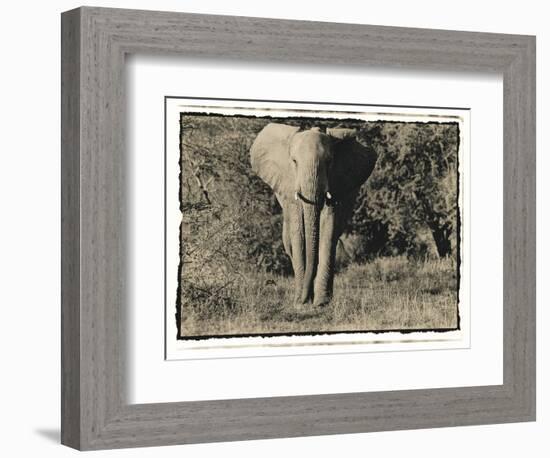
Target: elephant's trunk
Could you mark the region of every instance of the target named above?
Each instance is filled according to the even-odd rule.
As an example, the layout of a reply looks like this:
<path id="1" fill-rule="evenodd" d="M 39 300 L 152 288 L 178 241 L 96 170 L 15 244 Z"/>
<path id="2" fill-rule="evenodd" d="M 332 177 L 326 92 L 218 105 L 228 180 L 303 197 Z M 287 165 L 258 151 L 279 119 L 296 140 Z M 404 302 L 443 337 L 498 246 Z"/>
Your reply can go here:
<path id="1" fill-rule="evenodd" d="M 319 249 L 319 227 L 320 209 L 318 204 L 317 191 L 314 187 L 305 195 L 313 196 L 315 204 L 303 203 L 304 213 L 305 251 L 305 271 L 302 286 L 301 299 L 302 303 L 307 302 L 313 298 L 313 282 L 316 274 L 317 268 Z"/>
<path id="2" fill-rule="evenodd" d="M 313 298 L 313 282 L 316 273 L 318 258 L 319 236 L 319 210 L 316 205 L 305 204 L 304 213 L 305 245 L 305 259 L 306 263 L 302 288 L 301 299 L 303 304 Z"/>
<path id="3" fill-rule="evenodd" d="M 336 224 L 334 207 L 329 206 L 325 206 L 322 211 L 320 217 L 320 230 L 319 257 L 317 271 L 314 286 L 314 305 L 319 306 L 329 303 L 332 296 L 336 245 L 338 238 Z"/>

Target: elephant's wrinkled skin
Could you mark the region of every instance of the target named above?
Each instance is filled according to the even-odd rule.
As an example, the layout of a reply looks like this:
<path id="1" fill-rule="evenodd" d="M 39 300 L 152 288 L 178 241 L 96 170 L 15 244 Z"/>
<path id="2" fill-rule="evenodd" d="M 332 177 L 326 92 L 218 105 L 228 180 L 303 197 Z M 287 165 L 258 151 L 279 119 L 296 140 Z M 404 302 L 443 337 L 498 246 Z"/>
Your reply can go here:
<path id="1" fill-rule="evenodd" d="M 318 128 L 302 131 L 297 127 L 273 123 L 269 123 L 258 135 L 251 148 L 251 167 L 274 191 L 283 211 L 283 240 L 285 249 L 291 259 L 295 277 L 295 303 L 302 304 L 313 301 L 314 305 L 324 305 L 330 302 L 332 295 L 336 244 L 352 211 L 359 188 L 370 175 L 376 162 L 376 153 L 355 140 L 355 129 L 327 129 L 326 135 Z"/>

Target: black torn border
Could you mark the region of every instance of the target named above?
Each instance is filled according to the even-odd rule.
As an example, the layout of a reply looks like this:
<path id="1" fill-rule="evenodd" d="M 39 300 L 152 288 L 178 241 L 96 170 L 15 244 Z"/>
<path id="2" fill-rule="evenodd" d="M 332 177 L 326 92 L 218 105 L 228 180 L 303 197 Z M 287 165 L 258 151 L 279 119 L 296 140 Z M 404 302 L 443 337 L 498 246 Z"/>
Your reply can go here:
<path id="1" fill-rule="evenodd" d="M 181 276 L 183 265 L 183 249 L 182 242 L 183 220 L 179 226 L 178 236 L 179 256 L 179 262 L 177 271 L 178 279 L 177 283 L 176 310 L 175 316 L 177 331 L 176 339 L 184 341 L 257 337 L 267 338 L 281 336 L 289 337 L 298 336 L 309 336 L 347 334 L 378 334 L 396 332 L 403 334 L 409 334 L 417 332 L 432 332 L 441 333 L 460 330 L 461 326 L 460 306 L 461 262 L 461 231 L 462 221 L 460 213 L 460 130 L 459 123 L 455 121 L 409 121 L 387 121 L 381 120 L 372 122 L 419 124 L 435 124 L 456 125 L 457 129 L 457 187 L 456 198 L 457 218 L 456 237 L 457 259 L 456 317 L 457 326 L 453 328 L 388 329 L 362 330 L 290 332 L 202 335 L 181 335 L 181 317 L 182 313 L 181 294 L 182 285 Z M 247 115 L 231 115 L 203 112 L 180 112 L 179 155 L 178 163 L 179 167 L 178 179 L 179 209 L 183 213 L 182 201 L 183 159 L 183 134 L 182 121 L 184 116 L 210 116 L 234 118 L 255 118 L 281 120 L 281 117 L 267 115 L 263 116 Z M 164 158 L 165 190 L 165 201 L 164 205 L 165 217 L 164 239 L 165 243 L 165 314 L 167 309 L 166 275 L 167 277 L 166 261 L 167 231 L 166 224 L 166 189 L 167 163 L 166 138 L 165 139 Z M 348 122 L 365 121 L 355 118 L 345 118 L 289 116 L 283 119 L 297 122 L 301 120 L 314 120 Z M 220 100 L 241 101 L 240 99 L 209 99 L 213 100 Z M 364 104 L 339 104 L 341 105 L 372 106 Z M 166 130 L 167 115 L 165 110 L 164 116 L 166 137 Z M 320 104 L 323 102 L 307 102 L 308 104 Z M 259 100 L 256 102 L 265 102 L 265 100 Z M 393 104 L 388 107 L 397 107 Z M 291 102 L 294 103 L 307 103 L 303 102 Z M 165 97 L 165 99 L 176 97 Z M 330 105 L 340 105 L 332 103 Z"/>

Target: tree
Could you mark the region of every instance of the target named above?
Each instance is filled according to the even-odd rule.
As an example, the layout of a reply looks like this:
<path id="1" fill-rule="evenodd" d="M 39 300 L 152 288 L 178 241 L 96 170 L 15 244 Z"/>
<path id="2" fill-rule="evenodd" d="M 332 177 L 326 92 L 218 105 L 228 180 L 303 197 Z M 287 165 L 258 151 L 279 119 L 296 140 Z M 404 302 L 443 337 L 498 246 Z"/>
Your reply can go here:
<path id="1" fill-rule="evenodd" d="M 208 251 L 209 238 L 200 238 L 201 228 L 192 221 L 200 221 L 201 227 L 218 228 L 221 243 L 217 254 L 233 261 L 234 266 L 287 275 L 292 273 L 290 261 L 283 248 L 281 210 L 270 188 L 250 170 L 249 149 L 258 132 L 269 122 L 282 122 L 306 129 L 315 125 L 324 129 L 328 127 L 345 127 L 358 129 L 360 142 L 375 149 L 378 154 L 378 162 L 372 175 L 360 191 L 352 219 L 346 232 L 360 242 L 353 250 L 359 261 L 382 255 L 406 254 L 413 257 L 421 257 L 431 250 L 422 234 L 429 230 L 438 255 L 443 257 L 451 254 L 456 244 L 457 206 L 457 169 L 458 125 L 450 123 L 365 122 L 357 119 L 270 118 L 214 116 L 210 115 L 183 115 L 182 120 L 182 153 L 181 200 L 186 224 L 194 227 L 183 239 L 190 246 L 205 242 L 204 253 Z M 196 259 L 197 269 L 204 270 L 200 260 Z"/>
<path id="2" fill-rule="evenodd" d="M 451 255 L 457 227 L 457 173 L 458 125 L 454 123 L 379 123 L 368 123 L 363 129 L 363 137 L 366 144 L 370 144 L 378 151 L 378 161 L 372 176 L 362 188 L 355 209 L 350 232 L 364 234 L 367 246 L 371 241 L 370 249 L 364 254 L 394 254 L 402 252 L 414 256 L 421 255 L 425 250 L 417 236 L 424 226 L 430 229 L 439 257 Z"/>

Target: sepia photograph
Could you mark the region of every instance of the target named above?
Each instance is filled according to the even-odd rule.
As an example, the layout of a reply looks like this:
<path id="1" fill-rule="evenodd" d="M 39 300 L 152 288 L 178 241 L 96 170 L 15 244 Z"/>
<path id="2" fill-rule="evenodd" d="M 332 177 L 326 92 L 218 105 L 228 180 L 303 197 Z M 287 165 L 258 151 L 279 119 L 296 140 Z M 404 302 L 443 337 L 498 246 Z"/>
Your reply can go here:
<path id="1" fill-rule="evenodd" d="M 251 102 L 244 108 L 230 101 L 217 108 L 214 100 L 179 110 L 179 164 L 167 164 L 167 174 L 177 170 L 179 215 L 177 287 L 175 303 L 170 305 L 177 329 L 177 339 L 193 341 L 252 337 L 295 336 L 397 332 L 405 336 L 409 333 L 458 331 L 461 324 L 461 189 L 460 162 L 462 117 L 437 111 L 393 108 L 384 114 L 378 107 L 329 107 L 295 103 L 284 109 Z"/>

